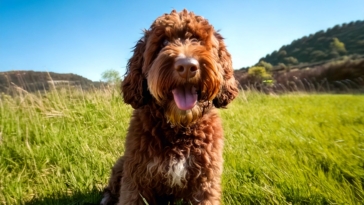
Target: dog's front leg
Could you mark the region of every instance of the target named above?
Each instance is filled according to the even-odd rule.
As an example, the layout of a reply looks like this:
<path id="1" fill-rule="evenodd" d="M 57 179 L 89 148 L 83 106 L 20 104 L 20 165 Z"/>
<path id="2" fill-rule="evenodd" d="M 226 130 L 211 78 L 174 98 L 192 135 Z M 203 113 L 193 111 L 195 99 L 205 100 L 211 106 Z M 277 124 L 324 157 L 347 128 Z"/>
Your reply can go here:
<path id="1" fill-rule="evenodd" d="M 139 190 L 137 185 L 132 182 L 131 182 L 130 178 L 125 177 L 122 180 L 120 191 L 119 200 L 117 204 L 118 205 L 145 205 L 144 201 L 143 200 L 142 195 Z"/>
<path id="2" fill-rule="evenodd" d="M 220 205 L 221 203 L 221 192 L 220 179 L 221 178 L 217 177 L 217 180 L 215 180 L 208 182 L 201 183 L 201 187 L 197 190 L 195 190 L 195 194 L 193 194 L 189 200 L 194 205 Z"/>
<path id="3" fill-rule="evenodd" d="M 105 188 L 102 201 L 101 200 L 100 205 L 113 205 L 117 203 L 119 196 L 120 189 L 122 177 L 123 175 L 124 157 L 120 157 L 115 164 L 112 169 L 112 172 L 109 181 L 108 186 Z"/>

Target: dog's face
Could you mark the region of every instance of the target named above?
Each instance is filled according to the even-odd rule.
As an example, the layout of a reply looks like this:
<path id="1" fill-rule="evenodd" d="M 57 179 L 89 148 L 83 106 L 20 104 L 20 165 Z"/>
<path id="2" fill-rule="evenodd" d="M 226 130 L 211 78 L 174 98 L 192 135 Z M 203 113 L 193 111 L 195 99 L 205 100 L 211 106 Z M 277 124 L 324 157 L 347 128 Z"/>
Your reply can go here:
<path id="1" fill-rule="evenodd" d="M 181 126 L 187 126 L 194 122 L 203 115 L 204 110 L 208 109 L 212 104 L 216 107 L 225 107 L 230 101 L 234 99 L 238 92 L 236 83 L 234 78 L 230 54 L 227 51 L 222 38 L 207 21 L 206 19 L 183 10 L 179 13 L 173 11 L 156 19 L 149 30 L 145 31 L 145 35 L 137 44 L 135 48 L 133 57 L 129 61 L 127 74 L 122 86 L 124 101 L 130 104 L 136 109 L 146 104 L 155 102 L 160 106 L 165 108 L 165 116 L 172 125 Z"/>

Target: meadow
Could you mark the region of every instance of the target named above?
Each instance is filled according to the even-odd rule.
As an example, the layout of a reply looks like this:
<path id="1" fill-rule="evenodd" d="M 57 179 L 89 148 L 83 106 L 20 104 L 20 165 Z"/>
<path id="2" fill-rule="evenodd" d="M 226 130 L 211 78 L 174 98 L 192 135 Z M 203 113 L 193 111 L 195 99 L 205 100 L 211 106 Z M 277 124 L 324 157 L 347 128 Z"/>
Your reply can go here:
<path id="1" fill-rule="evenodd" d="M 277 96 L 261 94 L 257 92 L 241 92 L 238 98 L 226 109 L 220 110 L 225 132 L 224 168 L 223 177 L 223 204 L 364 204 L 364 95 L 340 95 L 296 93 Z M 0 204 L 97 204 L 101 198 L 101 191 L 107 183 L 111 167 L 117 158 L 123 154 L 125 134 L 127 129 L 132 108 L 124 104 L 118 92 L 112 89 L 94 90 L 88 91 L 68 87 L 47 92 L 29 93 L 19 88 L 16 96 L 1 94 L 0 99 Z"/>

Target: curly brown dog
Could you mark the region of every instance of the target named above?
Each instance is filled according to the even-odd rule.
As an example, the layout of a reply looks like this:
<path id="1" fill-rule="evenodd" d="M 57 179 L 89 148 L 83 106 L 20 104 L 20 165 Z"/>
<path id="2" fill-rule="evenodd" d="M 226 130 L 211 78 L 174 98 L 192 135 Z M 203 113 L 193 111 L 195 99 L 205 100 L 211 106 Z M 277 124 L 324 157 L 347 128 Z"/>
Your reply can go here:
<path id="1" fill-rule="evenodd" d="M 231 58 L 221 36 L 206 19 L 186 10 L 179 13 L 173 10 L 170 14 L 166 14 L 156 19 L 149 29 L 144 32 L 144 36 L 137 42 L 133 55 L 128 63 L 126 76 L 122 84 L 122 92 L 125 103 L 130 104 L 134 109 L 126 139 L 124 155 L 115 164 L 101 204 L 136 204 L 140 205 L 145 204 L 144 200 L 150 205 L 173 204 L 177 202 L 185 204 L 220 204 L 221 198 L 221 177 L 223 166 L 223 130 L 216 108 L 223 108 L 234 99 L 238 93 L 236 82 L 233 73 Z"/>

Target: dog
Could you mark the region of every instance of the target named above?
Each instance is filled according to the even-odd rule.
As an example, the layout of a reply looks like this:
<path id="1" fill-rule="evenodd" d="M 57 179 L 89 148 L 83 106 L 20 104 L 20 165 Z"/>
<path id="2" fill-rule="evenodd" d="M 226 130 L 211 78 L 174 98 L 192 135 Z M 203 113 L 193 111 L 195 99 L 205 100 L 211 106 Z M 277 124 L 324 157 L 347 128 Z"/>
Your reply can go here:
<path id="1" fill-rule="evenodd" d="M 126 74 L 121 86 L 124 102 L 134 108 L 126 138 L 124 155 L 114 165 L 108 185 L 105 189 L 101 204 L 136 205 L 147 204 L 151 205 L 176 204 L 199 204 L 204 205 L 221 203 L 221 176 L 223 168 L 223 131 L 217 108 L 225 108 L 238 94 L 237 84 L 233 74 L 231 56 L 227 50 L 223 38 L 206 19 L 186 10 L 179 12 L 173 11 L 169 14 L 165 14 L 156 19 L 149 29 L 144 31 L 144 36 L 139 40 L 134 48 L 133 55 L 128 61 Z"/>

